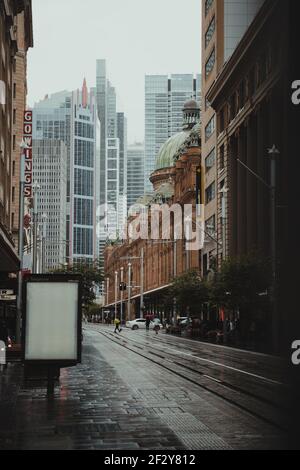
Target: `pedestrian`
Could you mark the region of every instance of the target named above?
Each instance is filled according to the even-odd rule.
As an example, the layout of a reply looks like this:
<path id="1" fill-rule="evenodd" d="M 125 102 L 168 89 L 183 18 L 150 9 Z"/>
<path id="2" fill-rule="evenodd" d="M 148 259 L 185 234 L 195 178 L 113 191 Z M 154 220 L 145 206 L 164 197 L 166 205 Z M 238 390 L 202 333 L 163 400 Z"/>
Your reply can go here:
<path id="1" fill-rule="evenodd" d="M 149 315 L 146 315 L 146 330 L 149 331 L 150 324 L 151 320 Z"/>
<path id="2" fill-rule="evenodd" d="M 118 330 L 119 334 L 122 330 L 120 327 L 120 323 L 121 323 L 119 318 L 117 316 L 114 321 L 115 327 L 114 333 L 117 333 Z"/>
<path id="3" fill-rule="evenodd" d="M 157 323 L 155 323 L 154 327 L 154 331 L 155 331 L 157 335 L 160 329 L 160 325 Z"/>

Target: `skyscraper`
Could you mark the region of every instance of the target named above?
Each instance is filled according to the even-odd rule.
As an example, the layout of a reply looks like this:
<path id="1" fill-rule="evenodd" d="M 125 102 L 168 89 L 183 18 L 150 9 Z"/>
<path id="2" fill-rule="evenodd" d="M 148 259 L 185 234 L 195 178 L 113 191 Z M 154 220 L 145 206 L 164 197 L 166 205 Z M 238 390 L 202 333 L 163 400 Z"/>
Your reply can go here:
<path id="1" fill-rule="evenodd" d="M 38 204 L 37 210 L 39 218 L 39 224 L 43 224 L 43 214 L 46 214 L 45 229 L 45 233 L 43 233 L 42 249 L 40 255 L 43 259 L 44 272 L 57 268 L 65 262 L 66 258 L 66 204 L 67 182 L 67 148 L 64 142 L 61 140 L 43 139 L 45 140 L 33 140 L 33 147 L 34 162 L 33 175 L 33 180 L 38 182 L 40 186 L 37 200 Z"/>
<path id="2" fill-rule="evenodd" d="M 101 259 L 107 239 L 115 236 L 122 230 L 122 226 L 126 218 L 126 195 L 127 183 L 126 179 L 127 143 L 127 121 L 124 113 L 117 113 L 117 107 L 116 90 L 108 79 L 105 59 L 97 60 L 97 70 L 96 85 L 98 117 L 100 122 L 101 129 L 100 172 L 99 178 L 100 186 L 100 196 L 99 223 L 100 227 L 97 231 L 99 248 L 99 254 Z"/>
<path id="3" fill-rule="evenodd" d="M 128 146 L 127 165 L 127 209 L 129 209 L 137 200 L 140 197 L 144 194 L 144 165 L 145 153 L 144 144 L 140 143 L 136 143 L 136 144 Z"/>
<path id="4" fill-rule="evenodd" d="M 155 159 L 161 147 L 167 139 L 181 130 L 182 120 L 182 110 L 186 101 L 192 98 L 196 100 L 200 103 L 201 99 L 201 79 L 200 75 L 195 76 L 191 74 L 177 74 L 172 76 L 164 75 L 146 75 L 145 80 L 145 173 L 144 177 L 145 181 L 145 191 L 151 191 L 151 185 L 149 177 L 155 167 Z"/>
<path id="5" fill-rule="evenodd" d="M 34 106 L 33 113 L 33 139 L 38 140 L 50 139 L 64 142 L 67 148 L 67 182 L 66 205 L 66 258 L 70 263 L 79 262 L 83 260 L 91 262 L 96 258 L 96 187 L 95 183 L 96 169 L 96 129 L 97 117 L 95 100 L 93 94 L 88 94 L 85 80 L 82 89 L 74 92 L 63 91 L 46 98 Z M 33 166 L 36 157 L 33 153 Z"/>

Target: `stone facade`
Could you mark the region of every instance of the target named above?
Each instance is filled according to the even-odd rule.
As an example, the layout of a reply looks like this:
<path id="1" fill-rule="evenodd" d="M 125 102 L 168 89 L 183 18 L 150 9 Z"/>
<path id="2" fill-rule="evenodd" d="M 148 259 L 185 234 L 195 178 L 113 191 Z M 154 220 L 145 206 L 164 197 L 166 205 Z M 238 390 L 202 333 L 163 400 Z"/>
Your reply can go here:
<path id="1" fill-rule="evenodd" d="M 170 239 L 164 241 L 160 238 L 156 240 L 128 240 L 123 243 L 108 246 L 105 251 L 105 271 L 107 279 L 106 286 L 106 308 L 110 308 L 114 315 L 115 300 L 117 300 L 117 307 L 120 313 L 121 294 L 123 297 L 123 318 L 128 319 L 128 286 L 132 286 L 130 298 L 132 299 L 130 313 L 130 319 L 140 315 L 141 257 L 142 251 L 144 258 L 144 280 L 143 284 L 144 298 L 144 311 L 151 312 L 162 317 L 167 313 L 161 301 L 161 297 L 171 283 L 174 275 L 179 275 L 191 269 L 200 269 L 200 258 L 198 250 L 186 251 L 186 244 L 184 239 L 177 240 L 175 245 L 173 235 Z M 150 180 L 154 189 L 154 194 L 162 196 L 171 188 L 172 196 L 166 195 L 163 201 L 170 206 L 176 203 L 181 205 L 192 204 L 195 212 L 196 202 L 196 175 L 201 163 L 201 155 L 200 144 L 186 148 L 172 167 L 156 170 L 151 176 Z M 124 274 L 123 280 L 127 283 L 127 290 L 122 293 L 119 289 L 121 267 Z M 128 262 L 132 263 L 132 277 L 130 282 L 128 275 Z M 174 234 L 174 223 L 171 221 L 171 234 Z M 154 198 L 152 202 L 158 204 L 160 200 Z M 115 283 L 117 271 L 117 290 Z M 114 298 L 117 291 L 117 299 Z"/>
<path id="2" fill-rule="evenodd" d="M 1 92 L 0 115 L 0 246 L 1 268 L 5 271 L 16 271 L 19 265 L 16 253 L 16 247 L 13 241 L 11 232 L 17 223 L 12 215 L 18 212 L 18 176 L 19 170 L 18 163 L 20 158 L 17 153 L 18 140 L 21 136 L 23 131 L 23 116 L 25 105 L 26 89 L 25 85 L 26 67 L 22 68 L 25 53 L 28 47 L 32 46 L 32 27 L 31 0 L 2 0 L 0 4 L 0 80 Z"/>

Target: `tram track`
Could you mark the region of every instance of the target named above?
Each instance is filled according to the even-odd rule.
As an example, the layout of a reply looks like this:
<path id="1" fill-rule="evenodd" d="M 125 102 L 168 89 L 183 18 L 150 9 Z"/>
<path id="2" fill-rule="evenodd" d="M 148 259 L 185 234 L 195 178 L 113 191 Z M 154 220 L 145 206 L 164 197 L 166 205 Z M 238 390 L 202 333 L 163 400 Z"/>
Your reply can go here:
<path id="1" fill-rule="evenodd" d="M 137 341 L 136 339 L 114 335 L 111 331 L 91 329 L 102 335 L 116 344 L 148 360 L 166 370 L 201 388 L 219 398 L 260 420 L 282 431 L 287 430 L 288 426 L 286 421 L 287 409 L 280 404 L 276 403 L 268 398 L 256 394 L 239 386 L 233 384 L 223 379 L 219 379 L 211 375 L 209 370 L 197 367 L 197 363 L 189 358 L 189 364 L 187 364 L 187 359 L 177 358 L 181 353 L 179 350 L 177 356 L 161 348 L 153 342 L 151 343 Z M 277 389 L 280 384 L 272 383 L 271 379 L 266 378 L 268 385 L 277 385 Z"/>

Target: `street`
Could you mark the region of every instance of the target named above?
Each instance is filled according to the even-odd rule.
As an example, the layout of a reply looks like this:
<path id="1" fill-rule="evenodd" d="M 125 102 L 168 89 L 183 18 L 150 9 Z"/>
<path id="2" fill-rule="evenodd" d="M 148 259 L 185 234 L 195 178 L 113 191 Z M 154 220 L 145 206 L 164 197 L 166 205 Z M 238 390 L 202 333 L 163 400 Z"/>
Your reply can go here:
<path id="1" fill-rule="evenodd" d="M 163 332 L 122 330 L 121 334 L 113 334 L 113 326 L 84 325 L 83 361 L 76 367 L 62 370 L 59 384 L 55 388 L 55 400 L 47 401 L 45 383 L 37 382 L 23 382 L 21 364 L 11 364 L 1 376 L 0 383 L 0 449 L 62 449 L 149 450 L 260 449 L 283 448 L 284 416 L 281 395 L 283 380 L 279 372 L 281 363 L 277 359 L 264 355 L 206 344 L 167 335 Z"/>

